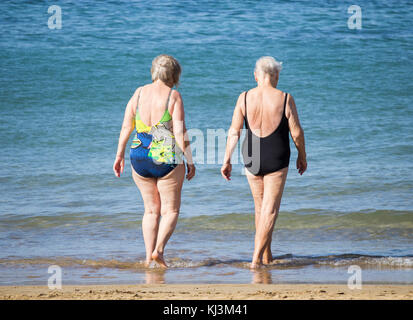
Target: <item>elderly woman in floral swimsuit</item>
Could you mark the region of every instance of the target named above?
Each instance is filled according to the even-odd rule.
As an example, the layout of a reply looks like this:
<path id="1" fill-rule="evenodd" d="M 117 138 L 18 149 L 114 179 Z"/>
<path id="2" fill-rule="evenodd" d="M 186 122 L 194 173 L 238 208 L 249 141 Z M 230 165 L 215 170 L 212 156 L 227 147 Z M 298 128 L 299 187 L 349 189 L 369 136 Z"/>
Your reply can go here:
<path id="1" fill-rule="evenodd" d="M 136 128 L 136 134 L 132 142 L 130 153 L 133 179 L 141 193 L 144 203 L 145 211 L 142 222 L 142 227 L 146 250 L 146 264 L 149 265 L 153 259 L 162 267 L 167 267 L 163 255 L 165 246 L 175 228 L 178 218 L 180 206 L 182 185 L 185 175 L 185 165 L 183 161 L 183 155 L 187 161 L 187 179 L 190 180 L 195 174 L 195 168 L 192 162 L 192 157 L 190 148 L 186 138 L 186 130 L 182 98 L 178 91 L 172 89 L 179 81 L 181 68 L 177 60 L 167 55 L 160 55 L 153 60 L 151 70 L 153 82 L 137 89 L 127 105 L 121 130 L 116 158 L 113 167 L 116 176 L 120 176 L 124 168 L 124 157 L 126 145 L 132 131 Z"/>

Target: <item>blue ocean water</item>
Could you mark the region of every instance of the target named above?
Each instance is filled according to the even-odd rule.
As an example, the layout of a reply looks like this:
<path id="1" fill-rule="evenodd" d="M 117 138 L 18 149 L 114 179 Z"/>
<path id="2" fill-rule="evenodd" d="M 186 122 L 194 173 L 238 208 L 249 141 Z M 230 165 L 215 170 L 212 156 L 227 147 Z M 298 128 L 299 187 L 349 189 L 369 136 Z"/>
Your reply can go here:
<path id="1" fill-rule="evenodd" d="M 412 32 L 413 10 L 410 1 L 358 1 L 362 14 L 361 30 L 347 28 L 348 8 L 354 2 L 319 1 L 235 1 L 165 1 L 154 3 L 139 1 L 110 1 L 102 3 L 93 1 L 9 1 L 0 3 L 0 256 L 0 284 L 45 284 L 49 275 L 46 268 L 53 263 L 62 266 L 64 283 L 202 282 L 347 282 L 349 265 L 356 264 L 363 268 L 364 281 L 413 283 L 413 183 Z M 278 87 L 294 96 L 306 138 L 309 170 L 301 177 L 295 170 L 296 152 L 293 145 L 289 174 L 273 239 L 273 252 L 278 261 L 258 275 L 249 271 L 247 266 L 252 254 L 254 230 L 252 198 L 240 164 L 235 166 L 232 182 L 226 183 L 219 174 L 220 164 L 197 164 L 197 178 L 184 184 L 180 221 L 167 247 L 166 256 L 171 268 L 163 273 L 143 269 L 144 246 L 140 228 L 144 204 L 132 179 L 129 158 L 124 175 L 119 179 L 113 175 L 112 167 L 125 105 L 137 87 L 150 81 L 151 60 L 160 53 L 171 54 L 179 60 L 183 68 L 179 90 L 183 97 L 188 128 L 206 133 L 208 129 L 228 129 L 237 97 L 243 91 L 254 86 L 253 70 L 256 59 L 264 55 L 271 55 L 284 62 Z M 61 7 L 62 29 L 48 29 L 49 6 L 53 4 Z"/>

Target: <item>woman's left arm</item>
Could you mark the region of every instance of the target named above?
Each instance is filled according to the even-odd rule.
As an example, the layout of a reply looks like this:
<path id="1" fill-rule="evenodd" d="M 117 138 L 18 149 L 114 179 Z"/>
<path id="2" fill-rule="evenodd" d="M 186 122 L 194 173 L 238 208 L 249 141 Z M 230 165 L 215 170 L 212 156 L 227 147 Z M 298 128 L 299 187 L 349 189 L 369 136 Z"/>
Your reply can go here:
<path id="1" fill-rule="evenodd" d="M 290 94 L 286 108 L 286 116 L 288 120 L 289 128 L 291 136 L 296 147 L 298 151 L 298 155 L 296 163 L 296 167 L 300 175 L 301 175 L 306 171 L 307 167 L 304 132 L 300 124 L 300 123 L 296 106 L 293 96 Z"/>
<path id="2" fill-rule="evenodd" d="M 186 176 L 187 180 L 191 180 L 195 175 L 195 166 L 193 162 L 191 149 L 185 122 L 185 116 L 183 103 L 181 95 L 178 91 L 173 91 L 173 99 L 174 99 L 172 115 L 173 129 L 173 133 L 175 137 L 175 141 L 181 149 L 187 161 L 187 174 Z"/>
<path id="3" fill-rule="evenodd" d="M 124 119 L 123 122 L 119 138 L 118 146 L 115 160 L 113 166 L 113 171 L 118 178 L 122 172 L 123 174 L 124 166 L 124 161 L 125 151 L 126 145 L 129 139 L 130 135 L 134 129 L 135 124 L 134 123 L 134 116 L 136 111 L 138 94 L 141 89 L 139 87 L 129 101 L 125 109 Z"/>

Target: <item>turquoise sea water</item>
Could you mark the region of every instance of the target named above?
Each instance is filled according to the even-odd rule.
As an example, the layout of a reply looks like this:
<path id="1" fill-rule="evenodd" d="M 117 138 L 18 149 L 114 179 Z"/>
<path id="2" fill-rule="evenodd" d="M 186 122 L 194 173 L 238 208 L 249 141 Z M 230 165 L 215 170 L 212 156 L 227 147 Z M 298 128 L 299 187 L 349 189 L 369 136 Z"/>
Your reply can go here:
<path id="1" fill-rule="evenodd" d="M 358 1 L 362 11 L 362 30 L 350 30 L 347 25 L 349 1 L 299 1 L 295 2 L 233 1 L 205 2 L 186 1 L 149 3 L 141 1 L 96 2 L 92 1 L 7 1 L 0 4 L 0 284 L 45 284 L 49 276 L 47 266 L 57 264 L 63 268 L 63 283 L 218 282 L 222 283 L 279 282 L 328 282 L 347 283 L 349 265 L 362 266 L 364 282 L 413 283 L 413 129 L 412 4 L 408 1 Z M 273 252 L 277 259 L 273 265 L 258 273 L 250 273 L 247 266 L 252 254 L 254 230 L 252 198 L 240 165 L 235 166 L 233 179 L 229 184 L 220 177 L 219 164 L 197 164 L 197 178 L 184 184 L 180 221 L 167 247 L 166 256 L 171 268 L 165 272 L 143 269 L 144 246 L 140 228 L 143 210 L 141 198 L 132 180 L 128 157 L 124 175 L 119 179 L 113 175 L 112 167 L 125 105 L 137 87 L 150 81 L 150 63 L 161 52 L 176 56 L 183 68 L 180 90 L 184 100 L 188 128 L 201 130 L 206 135 L 208 129 L 228 129 L 238 93 L 254 86 L 253 69 L 256 59 L 264 55 L 272 55 L 284 63 L 278 87 L 294 96 L 305 133 L 309 168 L 302 177 L 295 170 L 296 151 L 293 146 L 289 174 L 273 239 Z M 48 8 L 52 3 L 62 8 L 62 29 L 48 29 Z"/>

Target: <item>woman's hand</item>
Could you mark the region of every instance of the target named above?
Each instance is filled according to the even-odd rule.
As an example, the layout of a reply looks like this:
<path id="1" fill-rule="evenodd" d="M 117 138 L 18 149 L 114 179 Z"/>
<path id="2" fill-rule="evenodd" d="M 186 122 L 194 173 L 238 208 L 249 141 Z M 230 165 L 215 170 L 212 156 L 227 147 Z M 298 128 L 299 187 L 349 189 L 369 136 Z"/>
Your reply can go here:
<path id="1" fill-rule="evenodd" d="M 231 177 L 232 165 L 229 163 L 224 163 L 222 167 L 221 168 L 221 174 L 227 181 L 231 180 L 230 177 Z"/>
<path id="2" fill-rule="evenodd" d="M 298 169 L 298 173 L 301 175 L 305 172 L 307 168 L 307 163 L 306 158 L 307 157 L 298 155 L 296 163 L 296 168 Z"/>
<path id="3" fill-rule="evenodd" d="M 113 165 L 113 170 L 116 176 L 119 177 L 120 177 L 120 174 L 123 173 L 124 169 L 124 156 L 121 156 L 117 155 Z"/>
<path id="4" fill-rule="evenodd" d="M 187 173 L 186 177 L 188 181 L 192 179 L 195 175 L 195 165 L 193 164 L 188 164 L 187 162 L 186 166 L 187 164 Z"/>

